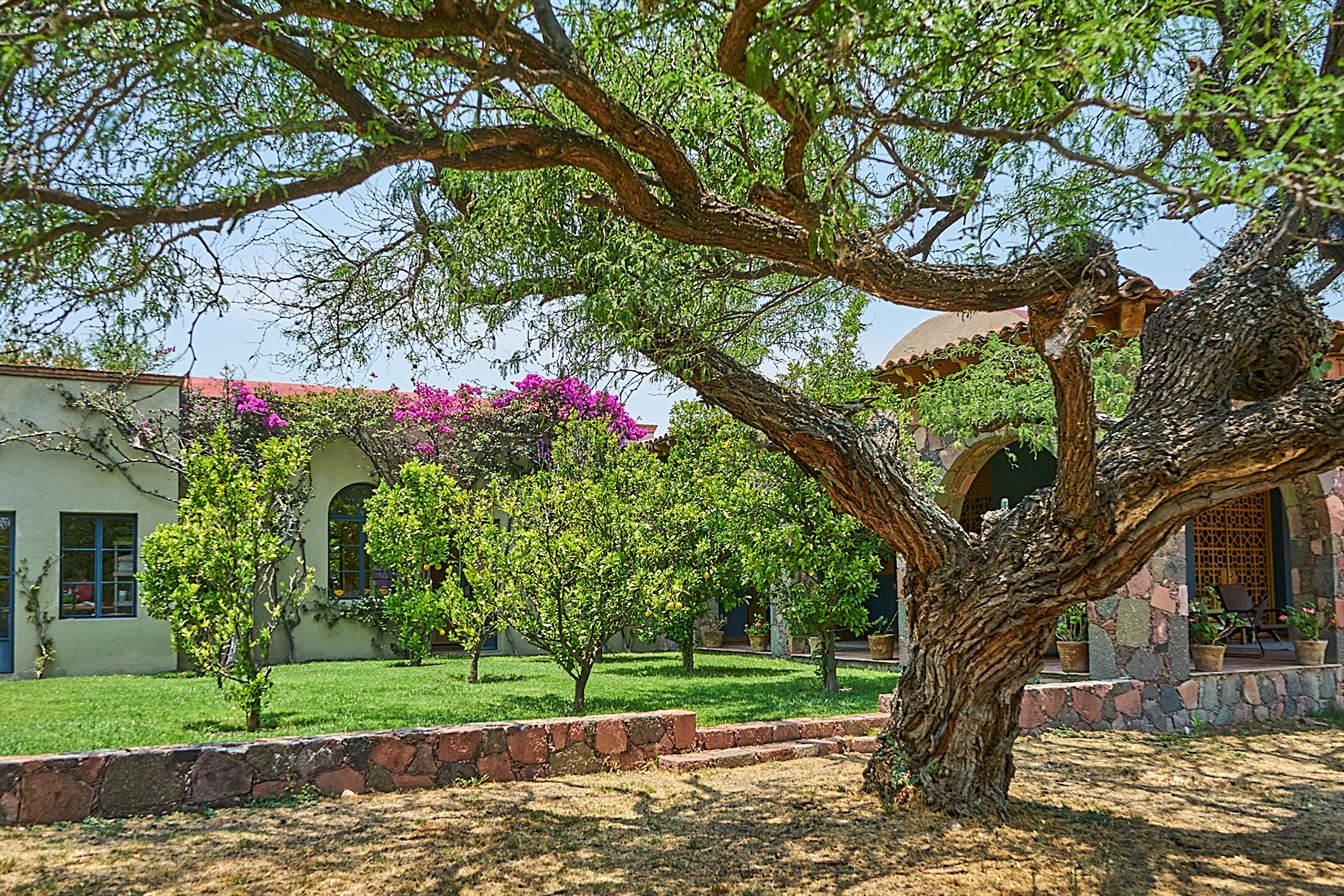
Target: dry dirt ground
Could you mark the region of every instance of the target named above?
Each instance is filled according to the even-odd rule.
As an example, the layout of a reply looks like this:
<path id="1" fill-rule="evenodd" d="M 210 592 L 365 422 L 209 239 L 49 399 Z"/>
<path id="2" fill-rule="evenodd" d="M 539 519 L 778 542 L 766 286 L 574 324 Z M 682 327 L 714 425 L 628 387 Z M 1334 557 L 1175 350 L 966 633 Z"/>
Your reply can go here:
<path id="1" fill-rule="evenodd" d="M 1054 736 L 1020 742 L 1013 817 L 998 825 L 958 822 L 928 812 L 885 814 L 858 790 L 863 758 L 844 755 L 676 777 L 653 770 L 558 780 L 316 801 L 291 805 L 42 828 L 0 830 L 0 894 L 371 894 L 416 893 L 527 894 L 997 894 L 1344 894 L 1344 730 L 1300 726 L 1193 739 L 1122 734 Z"/>

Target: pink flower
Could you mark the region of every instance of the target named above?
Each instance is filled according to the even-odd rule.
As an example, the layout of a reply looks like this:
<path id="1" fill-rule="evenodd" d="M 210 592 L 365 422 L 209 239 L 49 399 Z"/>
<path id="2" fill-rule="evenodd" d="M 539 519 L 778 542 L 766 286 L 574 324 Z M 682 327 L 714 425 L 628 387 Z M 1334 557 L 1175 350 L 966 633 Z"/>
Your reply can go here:
<path id="1" fill-rule="evenodd" d="M 1278 617 L 1280 622 L 1286 622 L 1288 619 L 1287 615 L 1281 615 Z"/>
<path id="2" fill-rule="evenodd" d="M 1314 607 L 1308 607 L 1304 608 L 1303 612 L 1307 614 L 1315 615 L 1316 611 Z"/>

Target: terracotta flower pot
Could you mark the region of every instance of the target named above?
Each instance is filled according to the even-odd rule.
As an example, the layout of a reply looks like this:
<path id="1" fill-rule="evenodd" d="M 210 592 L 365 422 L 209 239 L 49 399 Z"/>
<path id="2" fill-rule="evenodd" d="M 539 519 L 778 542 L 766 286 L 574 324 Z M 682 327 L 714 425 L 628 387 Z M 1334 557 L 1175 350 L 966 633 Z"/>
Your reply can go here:
<path id="1" fill-rule="evenodd" d="M 822 647 L 822 639 L 819 637 L 810 637 L 807 639 L 809 647 L 809 653 L 812 655 L 819 655 Z"/>
<path id="2" fill-rule="evenodd" d="M 791 655 L 809 655 L 809 646 L 806 638 L 799 638 L 795 637 L 790 639 L 790 651 Z"/>
<path id="3" fill-rule="evenodd" d="M 769 634 L 753 634 L 748 635 L 751 649 L 755 651 L 765 651 L 769 649 Z"/>
<path id="4" fill-rule="evenodd" d="M 892 634 L 872 634 L 867 636 L 868 646 L 871 658 L 877 660 L 892 658 L 896 642 L 896 636 Z"/>
<path id="5" fill-rule="evenodd" d="M 719 631 L 705 631 L 701 633 L 701 639 L 703 647 L 716 648 L 721 647 L 723 642 L 723 632 Z"/>
<path id="6" fill-rule="evenodd" d="M 1090 671 L 1089 652 L 1089 644 L 1085 641 L 1077 641 L 1073 642 L 1059 641 L 1057 646 L 1062 672 L 1069 673 L 1086 673 Z"/>
<path id="7" fill-rule="evenodd" d="M 1196 671 L 1205 672 L 1222 672 L 1224 665 L 1225 645 L 1217 644 L 1192 644 L 1190 647 L 1193 665 Z"/>
<path id="8" fill-rule="evenodd" d="M 1327 645 L 1326 640 L 1293 640 L 1296 662 L 1301 665 L 1323 665 L 1325 661 L 1325 652 Z"/>

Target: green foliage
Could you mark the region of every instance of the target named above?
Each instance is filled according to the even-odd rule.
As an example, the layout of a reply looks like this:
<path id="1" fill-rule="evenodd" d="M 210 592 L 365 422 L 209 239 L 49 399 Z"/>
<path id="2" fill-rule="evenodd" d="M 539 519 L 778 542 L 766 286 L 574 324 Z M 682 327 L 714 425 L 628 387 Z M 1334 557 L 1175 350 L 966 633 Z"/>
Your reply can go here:
<path id="1" fill-rule="evenodd" d="M 546 297 L 548 318 L 527 351 L 554 348 L 593 365 L 638 350 L 653 326 L 692 326 L 747 359 L 833 321 L 851 294 L 767 271 L 754 280 L 723 277 L 761 266 L 734 254 L 732 216 L 761 215 L 761 188 L 781 192 L 789 116 L 808 125 L 800 159 L 807 254 L 821 260 L 876 241 L 962 262 L 1015 257 L 1054 238 L 1080 244 L 1086 232 L 1129 232 L 1160 216 L 1192 217 L 1219 206 L 1266 217 L 1265 196 L 1292 195 L 1314 220 L 1344 209 L 1344 101 L 1338 66 L 1321 66 L 1332 7 L 1317 0 L 1228 4 L 1178 2 L 872 3 L 763 4 L 743 48 L 741 83 L 722 74 L 718 52 L 729 15 L 717 4 L 557 3 L 579 70 L 601 89 L 581 89 L 503 46 L 510 28 L 536 35 L 527 3 L 501 11 L 484 42 L 465 12 L 425 18 L 419 5 L 370 3 L 369 20 L 397 14 L 396 29 L 352 25 L 366 4 L 257 9 L 165 2 L 113 16 L 94 0 L 17 0 L 0 13 L 7 169 L 24 174 L 0 199 L 0 306 L 36 338 L 39 318 L 95 308 L 153 324 L 186 307 L 216 304 L 217 259 L 250 240 L 284 248 L 274 291 L 296 336 L 355 357 L 389 344 L 436 352 L 479 348 Z M 547 167 L 573 132 L 618 155 L 663 204 L 667 181 L 639 145 L 663 134 L 681 150 L 723 216 L 717 233 L 689 226 L 662 238 L 637 226 L 590 167 Z M 453 170 L 470 151 L 473 127 L 531 128 L 550 143 L 526 163 L 507 153 Z M 360 180 L 341 226 L 318 228 L 274 200 L 344 191 Z M 225 211 L 146 216 L 144 226 L 98 235 L 104 204 L 141 210 L 188 206 Z M 597 93 L 638 123 L 628 130 L 581 107 Z M 74 189 L 82 195 L 68 204 L 38 197 L 34 188 Z M 499 67 L 486 86 L 477 77 L 480 64 Z M 306 72 L 300 60 L 321 60 L 323 75 Z"/>
<path id="2" fill-rule="evenodd" d="M 1285 622 L 1304 640 L 1318 640 L 1322 632 L 1330 629 L 1334 622 L 1334 606 L 1332 601 L 1327 600 L 1316 603 L 1295 604 L 1287 608 L 1284 614 L 1280 615 L 1280 621 Z"/>
<path id="3" fill-rule="evenodd" d="M 416 666 L 429 655 L 434 631 L 446 631 L 477 656 L 482 642 L 499 628 L 500 610 L 495 577 L 499 567 L 500 532 L 484 495 L 464 489 L 440 465 L 411 461 L 401 467 L 396 482 L 382 482 L 366 503 L 367 550 L 372 561 L 393 573 L 393 583 L 381 609 L 398 630 L 398 645 Z"/>
<path id="4" fill-rule="evenodd" d="M 1088 623 L 1086 602 L 1082 602 L 1072 605 L 1067 608 L 1058 620 L 1055 632 L 1058 640 L 1064 642 L 1082 642 L 1088 640 Z"/>
<path id="5" fill-rule="evenodd" d="M 553 467 L 497 485 L 497 504 L 508 521 L 498 578 L 510 623 L 529 641 L 544 650 L 575 680 L 574 710 L 582 711 L 586 682 L 606 643 L 619 632 L 644 620 L 654 597 L 672 592 L 673 578 L 660 564 L 656 523 L 638 512 L 642 495 L 656 483 L 658 459 L 639 447 L 624 449 L 601 421 L 585 421 L 562 426 L 552 449 Z"/>
<path id="6" fill-rule="evenodd" d="M 301 505 L 295 501 L 295 482 L 304 476 L 309 456 L 294 439 L 274 438 L 258 444 L 256 466 L 236 453 L 225 430 L 221 427 L 204 443 L 189 450 L 185 462 L 187 494 L 179 503 L 177 521 L 157 527 L 143 542 L 144 571 L 140 574 L 143 602 L 151 615 L 169 622 L 175 650 L 188 657 L 199 671 L 231 683 L 228 696 L 246 712 L 248 731 L 260 726 L 260 709 L 271 684 L 269 650 L 274 630 L 297 611 L 310 590 L 312 574 L 298 551 L 296 571 L 282 582 L 279 567 L 295 553 Z"/>
<path id="7" fill-rule="evenodd" d="M 806 474 L 788 454 L 768 448 L 753 431 L 716 411 L 686 408 L 674 418 L 672 437 L 686 440 L 721 469 L 732 471 L 720 496 L 724 511 L 715 536 L 734 553 L 743 584 L 773 598 L 793 635 L 817 635 L 823 639 L 823 651 L 829 671 L 827 686 L 834 687 L 834 633 L 839 628 L 862 629 L 869 623 L 865 604 L 874 592 L 885 549 L 879 538 L 852 517 L 837 510 L 816 480 Z"/>
<path id="8" fill-rule="evenodd" d="M 1190 602 L 1189 615 L 1189 633 L 1191 644 L 1212 645 L 1224 643 L 1231 634 L 1246 624 L 1234 613 L 1227 612 L 1218 597 L 1216 590 L 1211 586 L 1206 586 L 1201 594 Z"/>
<path id="9" fill-rule="evenodd" d="M 36 650 L 33 665 L 34 678 L 42 679 L 55 663 L 55 643 L 50 631 L 50 626 L 55 620 L 42 598 L 43 585 L 55 562 L 54 557 L 47 557 L 36 575 L 31 577 L 26 558 L 21 562 L 16 570 L 14 579 L 18 592 L 24 595 L 24 609 L 34 629 Z"/>
<path id="10" fill-rule="evenodd" d="M 714 444 L 704 442 L 701 426 L 705 422 L 698 405 L 681 402 L 673 408 L 665 462 L 651 466 L 648 484 L 632 510 L 654 524 L 649 533 L 655 563 L 668 577 L 668 591 L 652 597 L 640 631 L 646 635 L 665 634 L 681 646 L 685 668 L 690 672 L 694 663 L 693 647 L 698 631 L 712 625 L 722 630 L 721 618 L 741 602 L 744 588 L 740 561 L 726 533 L 730 525 L 731 490 L 742 469 L 732 456 L 714 450 Z"/>
<path id="11" fill-rule="evenodd" d="M 987 432 L 999 431 L 1033 450 L 1054 450 L 1058 420 L 1049 373 L 1041 357 L 1029 346 L 1012 344 L 993 334 L 985 340 L 954 347 L 944 352 L 945 357 L 970 361 L 966 367 L 921 385 L 914 401 L 921 423 L 933 432 L 965 442 Z M 1141 361 L 1138 339 L 1119 341 L 1100 339 L 1091 344 L 1095 399 L 1099 413 L 1119 418 L 1128 405 Z"/>

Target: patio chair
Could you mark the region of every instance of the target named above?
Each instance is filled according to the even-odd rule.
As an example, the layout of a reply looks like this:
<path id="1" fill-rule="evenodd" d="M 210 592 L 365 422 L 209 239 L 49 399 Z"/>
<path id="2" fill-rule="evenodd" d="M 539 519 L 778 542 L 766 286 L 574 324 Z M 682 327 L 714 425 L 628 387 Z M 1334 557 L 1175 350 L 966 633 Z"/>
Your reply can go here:
<path id="1" fill-rule="evenodd" d="M 1242 623 L 1241 629 L 1244 642 L 1248 634 L 1258 649 L 1260 658 L 1267 654 L 1260 638 L 1261 633 L 1269 634 L 1276 642 L 1284 640 L 1279 633 L 1286 631 L 1286 626 L 1276 623 L 1264 623 L 1265 614 L 1274 612 L 1273 598 L 1266 598 L 1258 601 L 1251 595 L 1247 586 L 1243 584 L 1226 584 L 1215 586 L 1225 610 L 1238 616 Z"/>

